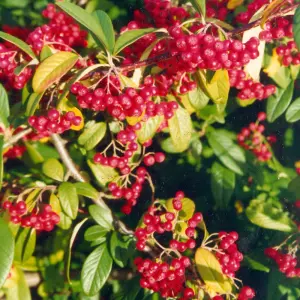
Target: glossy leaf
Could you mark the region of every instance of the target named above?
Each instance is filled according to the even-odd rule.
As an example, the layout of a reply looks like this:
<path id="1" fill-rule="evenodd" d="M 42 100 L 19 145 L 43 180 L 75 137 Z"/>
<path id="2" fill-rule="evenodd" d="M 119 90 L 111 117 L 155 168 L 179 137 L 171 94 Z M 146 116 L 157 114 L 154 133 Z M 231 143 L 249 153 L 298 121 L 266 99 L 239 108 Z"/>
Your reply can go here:
<path id="1" fill-rule="evenodd" d="M 100 185 L 105 185 L 109 182 L 113 181 L 115 179 L 119 176 L 115 169 L 111 167 L 107 166 L 104 166 L 97 164 L 92 163 L 89 159 L 88 161 L 88 164 L 92 171 L 98 183 L 102 184 Z"/>
<path id="2" fill-rule="evenodd" d="M 93 186 L 88 183 L 84 182 L 78 182 L 73 185 L 76 187 L 77 194 L 91 199 L 96 199 L 99 197 L 99 193 Z"/>
<path id="3" fill-rule="evenodd" d="M 59 215 L 60 217 L 60 223 L 58 224 L 58 228 L 59 227 L 64 230 L 67 230 L 71 227 L 72 223 L 72 219 L 63 211 L 61 211 Z"/>
<path id="4" fill-rule="evenodd" d="M 267 114 L 267 118 L 269 122 L 273 122 L 285 112 L 291 101 L 293 95 L 294 87 L 294 83 L 295 82 L 291 81 L 287 88 L 283 89 L 277 88 L 277 90 L 275 94 L 271 96 L 267 99 L 267 106 L 266 110 Z"/>
<path id="5" fill-rule="evenodd" d="M 23 271 L 18 267 L 16 267 L 15 270 L 15 274 L 16 282 L 14 282 L 11 287 L 10 287 L 6 289 L 5 288 L 6 300 L 32 300 L 30 290 Z"/>
<path id="6" fill-rule="evenodd" d="M 219 164 L 218 162 L 215 162 L 212 167 L 211 172 L 211 187 L 212 193 L 216 203 L 217 207 L 222 208 L 227 208 L 235 187 L 235 173 Z"/>
<path id="7" fill-rule="evenodd" d="M 68 215 L 70 218 L 74 220 L 76 218 L 78 211 L 79 202 L 77 194 L 76 188 L 73 183 L 65 182 L 58 187 L 58 197 L 60 201 L 60 204 L 64 213 Z"/>
<path id="8" fill-rule="evenodd" d="M 130 252 L 128 248 L 130 241 L 129 237 L 127 236 L 121 235 L 118 231 L 114 231 L 111 236 L 110 241 L 110 253 L 114 261 L 119 267 L 123 268 L 127 265 L 130 254 Z"/>
<path id="9" fill-rule="evenodd" d="M 32 50 L 28 44 L 16 37 L 4 32 L 0 31 L 0 38 L 1 38 L 13 44 L 30 56 L 31 58 L 36 59 L 38 59 L 37 58 Z"/>
<path id="10" fill-rule="evenodd" d="M 293 29 L 294 39 L 297 45 L 298 49 L 300 49 L 300 8 L 299 6 L 296 10 L 296 11 L 293 18 Z"/>
<path id="11" fill-rule="evenodd" d="M 35 249 L 36 243 L 36 232 L 34 229 L 30 228 L 23 228 L 17 233 L 15 248 L 16 248 L 15 253 L 14 260 L 21 263 L 25 262 L 32 256 Z"/>
<path id="12" fill-rule="evenodd" d="M 14 252 L 15 247 L 13 234 L 9 228 L 8 224 L 2 219 L 4 218 L 0 218 L 0 242 L 1 240 L 0 247 L 0 288 L 2 287 L 10 271 L 13 262 Z"/>
<path id="13" fill-rule="evenodd" d="M 106 235 L 108 232 L 108 230 L 99 225 L 95 225 L 90 227 L 85 231 L 84 237 L 86 241 L 92 242 L 96 242 L 100 244 L 106 240 Z"/>
<path id="14" fill-rule="evenodd" d="M 121 34 L 117 40 L 116 41 L 115 47 L 114 50 L 114 54 L 118 54 L 121 51 L 128 46 L 132 44 L 139 39 L 143 37 L 147 34 L 152 33 L 157 31 L 157 29 L 153 28 L 147 28 L 143 29 L 139 29 L 129 30 Z"/>
<path id="15" fill-rule="evenodd" d="M 300 184 L 300 177 L 298 176 L 294 178 L 290 181 L 290 182 L 288 186 L 288 188 L 289 192 L 293 193 L 296 201 L 297 198 L 298 199 L 300 199 L 300 188 L 299 190 Z"/>
<path id="16" fill-rule="evenodd" d="M 213 253 L 207 250 L 202 248 L 198 248 L 195 255 L 195 260 L 197 269 L 201 277 L 205 283 L 208 289 L 214 293 L 224 294 L 226 293 L 230 293 L 232 289 L 229 279 L 222 273 L 221 265 Z"/>
<path id="17" fill-rule="evenodd" d="M 292 123 L 297 121 L 300 120 L 300 97 L 293 101 L 293 102 L 289 107 L 286 112 L 285 117 L 286 117 L 286 121 Z"/>
<path id="18" fill-rule="evenodd" d="M 196 110 L 200 110 L 205 107 L 208 103 L 209 102 L 209 98 L 202 90 L 198 85 L 197 88 L 193 90 L 188 92 L 188 97 L 191 104 L 195 109 Z"/>
<path id="19" fill-rule="evenodd" d="M 107 126 L 105 122 L 101 122 L 99 123 L 93 124 L 93 125 L 85 129 L 78 139 L 78 143 L 83 146 L 87 150 L 91 150 L 104 138 L 106 131 Z"/>
<path id="20" fill-rule="evenodd" d="M 45 175 L 55 180 L 59 181 L 63 181 L 64 177 L 64 170 L 62 165 L 58 160 L 53 158 L 49 158 L 43 163 L 42 170 Z"/>
<path id="21" fill-rule="evenodd" d="M 112 22 L 110 18 L 104 11 L 100 10 L 97 10 L 92 13 L 92 14 L 101 26 L 104 36 L 107 41 L 109 51 L 112 53 L 115 45 L 115 34 Z"/>
<path id="22" fill-rule="evenodd" d="M 72 248 L 77 235 L 79 231 L 84 224 L 88 219 L 89 218 L 85 218 L 74 227 L 70 240 L 68 249 L 66 261 L 67 261 L 66 266 L 66 276 L 68 280 L 69 283 L 71 283 L 70 274 L 70 270 L 71 258 Z"/>
<path id="23" fill-rule="evenodd" d="M 90 205 L 89 208 L 89 212 L 92 217 L 99 225 L 105 229 L 110 230 L 113 228 L 113 219 L 111 211 L 110 212 L 109 208 L 98 205 Z"/>
<path id="24" fill-rule="evenodd" d="M 2 188 L 3 179 L 4 169 L 3 152 L 4 148 L 3 150 L 4 142 L 4 136 L 2 135 L 0 135 L 0 192 Z"/>
<path id="25" fill-rule="evenodd" d="M 256 259 L 247 255 L 248 256 L 244 256 L 245 263 L 251 268 L 251 269 L 260 271 L 269 273 L 268 272 L 270 271 L 270 268 L 266 266 L 262 263 L 260 262 Z"/>
<path id="26" fill-rule="evenodd" d="M 71 52 L 67 52 L 61 51 L 54 54 L 43 61 L 37 68 L 32 80 L 32 87 L 35 93 L 41 93 L 43 92 L 64 75 L 73 67 L 78 59 L 78 55 Z"/>
<path id="27" fill-rule="evenodd" d="M 141 122 L 142 127 L 140 130 L 136 131 L 137 136 L 140 143 L 143 143 L 151 139 L 155 134 L 160 125 L 163 120 L 163 116 L 153 116 L 155 117 L 150 117 L 150 118 L 145 121 L 147 122 Z"/>
<path id="28" fill-rule="evenodd" d="M 8 120 L 10 113 L 9 101 L 6 90 L 5 89 L 1 83 L 0 85 L 0 127 L 2 127 L 1 124 L 2 124 L 6 127 L 10 126 L 9 125 Z"/>
<path id="29" fill-rule="evenodd" d="M 174 145 L 176 150 L 182 152 L 187 149 L 191 140 L 192 133 L 193 129 L 191 118 L 188 112 L 184 108 L 180 107 L 176 110 L 175 109 L 174 116 L 170 119 L 168 120 L 168 124 L 172 141 Z"/>
<path id="30" fill-rule="evenodd" d="M 102 28 L 97 19 L 82 8 L 81 7 L 69 2 L 63 1 L 59 2 L 56 2 L 57 7 L 58 6 L 65 12 L 72 17 L 79 23 L 84 26 L 84 27 L 90 31 L 104 49 L 109 49 L 109 44 L 105 36 L 105 34 Z"/>
<path id="31" fill-rule="evenodd" d="M 171 137 L 164 139 L 161 143 L 161 147 L 165 152 L 170 153 L 178 153 L 181 151 L 178 151 L 175 147 L 171 138 Z"/>
<path id="32" fill-rule="evenodd" d="M 263 200 L 252 200 L 246 210 L 246 214 L 249 220 L 256 225 L 264 228 L 281 231 L 286 232 L 291 232 L 296 230 L 296 226 L 293 221 L 289 218 L 287 214 L 280 209 L 274 206 L 270 203 Z"/>
<path id="33" fill-rule="evenodd" d="M 111 271 L 112 265 L 112 259 L 106 247 L 106 244 L 102 244 L 95 249 L 87 258 L 84 263 L 81 274 L 81 280 L 82 286 L 84 293 L 91 296 L 97 294 L 106 282 Z"/>
<path id="34" fill-rule="evenodd" d="M 43 61 L 47 58 L 53 55 L 54 53 L 54 49 L 47 45 L 44 45 L 41 51 L 40 56 L 40 60 Z"/>
<path id="35" fill-rule="evenodd" d="M 221 161 L 226 167 L 238 174 L 242 175 L 244 172 L 243 166 L 246 160 L 245 155 L 242 149 L 234 143 L 234 141 L 227 136 L 220 130 L 215 130 L 207 135 L 208 141 L 215 154 Z"/>
<path id="36" fill-rule="evenodd" d="M 204 18 L 206 17 L 206 0 L 192 0 L 190 1 L 197 12 Z"/>
<path id="37" fill-rule="evenodd" d="M 25 102 L 26 109 L 25 114 L 26 116 L 30 116 L 34 115 L 35 112 L 38 107 L 39 104 L 43 96 L 43 93 L 32 93 L 27 99 Z"/>

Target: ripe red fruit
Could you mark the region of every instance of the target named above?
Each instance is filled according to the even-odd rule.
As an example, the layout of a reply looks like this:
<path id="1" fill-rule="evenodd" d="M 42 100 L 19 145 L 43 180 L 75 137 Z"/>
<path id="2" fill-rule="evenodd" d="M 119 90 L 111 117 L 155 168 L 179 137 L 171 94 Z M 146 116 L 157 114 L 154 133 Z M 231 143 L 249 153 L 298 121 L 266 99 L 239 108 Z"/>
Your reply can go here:
<path id="1" fill-rule="evenodd" d="M 155 161 L 155 157 L 152 155 L 148 155 L 146 156 L 145 156 L 143 161 L 146 166 L 150 166 L 154 165 Z"/>
<path id="2" fill-rule="evenodd" d="M 155 156 L 155 161 L 158 163 L 162 163 L 165 159 L 165 154 L 161 152 L 157 152 L 156 154 L 155 152 L 154 158 Z"/>

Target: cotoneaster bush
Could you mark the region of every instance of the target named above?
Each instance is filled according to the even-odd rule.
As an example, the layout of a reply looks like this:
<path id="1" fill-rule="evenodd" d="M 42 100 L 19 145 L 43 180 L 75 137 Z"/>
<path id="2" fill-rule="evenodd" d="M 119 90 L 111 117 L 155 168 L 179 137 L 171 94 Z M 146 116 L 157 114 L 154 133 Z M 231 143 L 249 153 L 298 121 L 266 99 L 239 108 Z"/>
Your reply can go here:
<path id="1" fill-rule="evenodd" d="M 4 23 L 0 35 L 0 152 L 1 205 L 0 216 L 0 297 L 10 300 L 45 299 L 182 299 L 244 300 L 255 299 L 300 299 L 299 227 L 300 223 L 300 151 L 299 127 L 300 113 L 299 83 L 300 11 L 297 1 L 285 0 L 245 2 L 241 0 L 196 0 L 190 1 L 144 0 L 143 8 L 135 10 L 131 21 L 117 33 L 99 1 L 78 1 L 79 5 L 66 1 L 49 4 L 42 14 L 45 23 L 38 27 L 12 27 Z"/>

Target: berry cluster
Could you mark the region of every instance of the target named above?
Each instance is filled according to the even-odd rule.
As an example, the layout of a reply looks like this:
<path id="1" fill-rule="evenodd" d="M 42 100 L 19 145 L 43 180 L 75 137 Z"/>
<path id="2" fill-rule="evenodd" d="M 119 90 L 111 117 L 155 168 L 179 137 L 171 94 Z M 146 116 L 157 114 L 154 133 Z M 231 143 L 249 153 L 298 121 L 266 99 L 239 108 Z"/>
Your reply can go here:
<path id="1" fill-rule="evenodd" d="M 165 262 L 161 261 L 152 261 L 149 259 L 144 259 L 140 257 L 137 257 L 134 262 L 136 266 L 138 271 L 141 275 L 140 283 L 141 287 L 160 293 L 163 298 L 174 297 L 181 295 L 180 299 L 185 300 L 193 298 L 195 294 L 192 288 L 185 287 L 185 283 L 186 279 L 185 277 L 186 269 L 191 265 L 190 258 L 183 256 L 180 258 L 176 258 L 172 259 L 170 263 Z"/>
<path id="2" fill-rule="evenodd" d="M 174 114 L 174 110 L 178 108 L 178 104 L 174 101 L 170 102 L 154 103 L 150 98 L 155 95 L 156 88 L 148 87 L 146 86 L 139 91 L 132 88 L 127 88 L 124 93 L 114 96 L 110 93 L 106 93 L 104 89 L 98 88 L 91 92 L 84 86 L 79 83 L 75 83 L 71 88 L 71 92 L 76 95 L 78 103 L 82 108 L 88 108 L 97 111 L 102 111 L 107 110 L 111 116 L 120 120 L 123 120 L 127 117 L 138 117 L 145 113 L 143 120 L 147 120 L 148 117 L 159 115 L 164 115 L 165 119 L 170 119 Z"/>
<path id="3" fill-rule="evenodd" d="M 9 201 L 3 201 L 2 208 L 7 211 L 10 216 L 10 221 L 15 224 L 19 224 L 23 227 L 30 227 L 40 231 L 52 231 L 56 225 L 60 222 L 60 217 L 56 213 L 52 211 L 52 208 L 50 204 L 43 205 L 42 209 L 38 212 L 34 209 L 30 214 L 24 201 L 20 201 L 14 204 Z"/>
<path id="4" fill-rule="evenodd" d="M 195 68 L 216 70 L 224 68 L 227 69 L 239 68 L 249 63 L 251 59 L 256 59 L 259 55 L 258 48 L 259 40 L 253 37 L 244 44 L 238 40 L 226 40 L 222 41 L 210 34 L 201 34 L 203 33 L 186 35 L 181 27 L 176 26 L 169 28 L 169 33 L 172 38 L 169 43 L 170 51 L 172 58 L 157 65 L 163 68 L 167 68 L 168 72 L 175 73 L 179 71 L 193 72 L 197 69 Z"/>
<path id="5" fill-rule="evenodd" d="M 276 92 L 276 86 L 271 84 L 269 85 L 263 85 L 262 83 L 258 82 L 254 82 L 251 78 L 247 78 L 247 75 L 245 71 L 241 70 L 229 70 L 230 86 L 235 88 L 239 90 L 237 97 L 242 100 L 248 100 L 253 99 L 262 100 L 267 98 Z"/>
<path id="6" fill-rule="evenodd" d="M 300 54 L 297 49 L 296 43 L 294 41 L 290 41 L 285 45 L 281 45 L 276 48 L 276 52 L 281 59 L 281 61 L 284 66 L 295 65 L 299 65 L 300 63 Z"/>
<path id="7" fill-rule="evenodd" d="M 262 134 L 265 130 L 265 125 L 258 123 L 266 119 L 266 115 L 264 112 L 260 112 L 257 119 L 256 123 L 250 123 L 248 127 L 243 128 L 237 136 L 238 143 L 245 149 L 251 151 L 256 156 L 258 160 L 264 162 L 270 160 L 272 156 L 272 152 L 270 151 L 270 147 L 269 143 L 275 143 L 277 139 L 276 136 L 273 135 L 266 137 Z"/>
<path id="8" fill-rule="evenodd" d="M 19 65 L 23 55 L 21 51 L 17 50 L 15 46 L 11 44 L 7 43 L 5 45 L 0 43 L 0 80 L 5 86 L 5 88 L 10 89 L 12 88 L 17 89 L 22 89 L 31 76 L 32 72 L 31 68 L 24 68 L 20 74 L 16 75 L 15 70 Z"/>
<path id="9" fill-rule="evenodd" d="M 178 191 L 172 201 L 172 205 L 175 212 L 166 211 L 162 211 L 158 208 L 153 206 L 149 208 L 148 213 L 144 214 L 143 223 L 146 227 L 137 228 L 135 235 L 137 239 L 136 246 L 138 250 L 143 251 L 146 245 L 147 239 L 151 238 L 154 233 L 163 234 L 163 233 L 172 231 L 175 227 L 178 217 L 178 213 L 183 209 L 182 201 L 184 198 L 184 192 Z M 176 239 L 171 239 L 169 244 L 171 249 L 176 250 L 180 252 L 184 252 L 188 249 L 193 249 L 196 245 L 195 240 L 196 232 L 196 228 L 199 223 L 203 220 L 202 213 L 195 213 L 187 222 L 187 228 L 185 231 L 186 237 L 187 235 L 187 240 L 183 241 L 179 241 Z"/>
<path id="10" fill-rule="evenodd" d="M 27 39 L 27 43 L 31 45 L 33 50 L 39 54 L 45 44 L 48 44 L 60 50 L 66 51 L 70 51 L 72 47 L 86 47 L 87 45 L 86 36 L 87 38 L 87 32 L 80 29 L 80 26 L 70 17 L 63 12 L 59 11 L 54 4 L 48 4 L 47 8 L 42 12 L 43 16 L 50 20 L 48 24 L 37 28 L 29 34 Z"/>
<path id="11" fill-rule="evenodd" d="M 265 255 L 274 260 L 277 264 L 279 268 L 279 271 L 285 274 L 287 278 L 288 277 L 290 278 L 293 277 L 299 277 L 300 279 L 300 267 L 297 268 L 297 266 L 298 262 L 296 257 L 290 254 L 285 254 L 274 248 L 269 248 L 265 249 Z"/>
<path id="12" fill-rule="evenodd" d="M 61 115 L 59 111 L 55 109 L 51 109 L 47 112 L 47 116 L 32 116 L 28 118 L 29 125 L 33 127 L 39 134 L 43 134 L 45 136 L 56 133 L 60 134 L 69 129 L 73 126 L 77 126 L 81 124 L 82 120 L 81 116 L 76 116 L 74 112 L 70 111 L 62 115 Z"/>
<path id="13" fill-rule="evenodd" d="M 259 36 L 260 40 L 266 41 L 267 42 L 271 42 L 275 39 L 281 39 L 285 37 L 292 38 L 293 38 L 293 20 L 292 16 L 286 16 L 284 17 L 279 17 L 265 24 L 265 30 L 262 31 Z"/>
<path id="14" fill-rule="evenodd" d="M 215 18 L 223 21 L 225 20 L 229 12 L 227 5 L 228 4 L 228 0 L 208 0 L 207 3 L 206 13 L 207 17 L 211 18 Z"/>
<path id="15" fill-rule="evenodd" d="M 219 236 L 220 240 L 218 247 L 223 252 L 217 252 L 216 255 L 220 263 L 222 268 L 222 272 L 226 275 L 233 278 L 235 277 L 235 272 L 237 272 L 240 267 L 240 263 L 243 259 L 243 255 L 242 253 L 238 251 L 237 245 L 235 244 L 238 239 L 238 233 L 236 232 L 232 232 L 228 233 L 224 232 L 219 232 Z"/>

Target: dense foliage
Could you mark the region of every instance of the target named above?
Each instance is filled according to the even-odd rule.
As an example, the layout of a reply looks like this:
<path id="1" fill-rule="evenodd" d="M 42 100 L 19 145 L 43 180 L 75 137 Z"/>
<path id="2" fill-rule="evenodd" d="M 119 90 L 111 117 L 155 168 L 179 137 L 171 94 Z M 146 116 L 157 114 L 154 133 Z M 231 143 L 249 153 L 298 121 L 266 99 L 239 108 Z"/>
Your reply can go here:
<path id="1" fill-rule="evenodd" d="M 299 249 L 300 207 L 300 101 L 298 76 L 300 68 L 300 8 L 295 0 L 195 0 L 189 1 L 145 0 L 140 8 L 131 12 L 133 1 L 124 1 L 117 6 L 108 1 L 56 1 L 28 1 L 1 1 L 0 62 L 0 180 L 1 193 L 0 226 L 0 298 L 11 300 L 48 299 L 99 299 L 132 300 L 181 299 L 246 300 L 250 299 L 295 300 L 300 298 L 300 253 Z"/>

